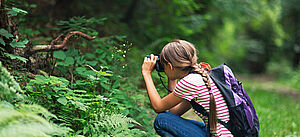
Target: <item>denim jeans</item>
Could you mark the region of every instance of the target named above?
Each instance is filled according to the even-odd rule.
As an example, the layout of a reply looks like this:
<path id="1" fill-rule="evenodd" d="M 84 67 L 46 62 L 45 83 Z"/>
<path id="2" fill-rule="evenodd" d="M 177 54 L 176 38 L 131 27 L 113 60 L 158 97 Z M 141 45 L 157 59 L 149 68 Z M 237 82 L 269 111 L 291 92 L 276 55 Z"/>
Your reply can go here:
<path id="1" fill-rule="evenodd" d="M 167 137 L 205 137 L 206 135 L 206 131 L 207 131 L 204 123 L 202 122 L 186 119 L 183 118 L 177 115 L 170 112 L 163 112 L 158 114 L 154 122 L 154 127 L 156 131 L 160 136 Z"/>

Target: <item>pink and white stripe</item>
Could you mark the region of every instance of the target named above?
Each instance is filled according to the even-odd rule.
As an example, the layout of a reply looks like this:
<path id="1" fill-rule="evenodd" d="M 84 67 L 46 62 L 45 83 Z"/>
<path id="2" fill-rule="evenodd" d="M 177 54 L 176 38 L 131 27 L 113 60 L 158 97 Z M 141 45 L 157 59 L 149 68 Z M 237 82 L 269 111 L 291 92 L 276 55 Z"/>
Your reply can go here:
<path id="1" fill-rule="evenodd" d="M 209 112 L 209 94 L 208 90 L 205 85 L 204 81 L 202 79 L 201 75 L 197 74 L 189 74 L 178 82 L 173 93 L 177 96 L 185 99 L 189 101 L 193 100 L 199 104 L 203 106 L 206 111 Z M 212 80 L 210 80 L 211 82 L 211 86 L 212 92 L 214 96 L 217 107 L 216 109 L 217 111 L 217 118 L 221 120 L 221 121 L 228 122 L 229 120 L 229 113 L 227 105 L 221 93 Z M 230 131 L 221 124 L 217 123 L 217 131 L 213 132 L 211 132 L 214 136 L 219 137 L 219 136 L 226 137 L 231 137 L 233 136 Z M 201 118 L 202 118 L 206 125 L 207 123 L 208 125 L 208 118 L 199 113 L 195 111 L 197 115 Z"/>

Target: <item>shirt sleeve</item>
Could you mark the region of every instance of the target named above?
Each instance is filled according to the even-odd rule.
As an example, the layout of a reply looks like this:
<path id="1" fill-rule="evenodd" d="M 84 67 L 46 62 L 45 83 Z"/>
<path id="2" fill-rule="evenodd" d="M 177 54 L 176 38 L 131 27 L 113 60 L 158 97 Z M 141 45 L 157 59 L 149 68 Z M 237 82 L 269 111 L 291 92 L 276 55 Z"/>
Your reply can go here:
<path id="1" fill-rule="evenodd" d="M 199 94 L 199 86 L 198 86 L 194 84 L 191 83 L 193 83 L 193 79 L 189 78 L 190 77 L 186 77 L 182 79 L 176 84 L 175 91 L 174 89 L 173 94 L 175 94 L 177 96 L 187 100 L 190 101 L 194 98 Z"/>

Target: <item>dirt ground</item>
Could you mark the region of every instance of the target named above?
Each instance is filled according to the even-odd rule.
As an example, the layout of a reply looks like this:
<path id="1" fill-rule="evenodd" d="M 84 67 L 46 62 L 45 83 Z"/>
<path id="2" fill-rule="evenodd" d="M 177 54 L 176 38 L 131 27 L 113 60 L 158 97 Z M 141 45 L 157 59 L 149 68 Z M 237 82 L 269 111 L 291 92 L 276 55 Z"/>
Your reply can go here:
<path id="1" fill-rule="evenodd" d="M 274 81 L 276 79 L 269 75 L 253 75 L 251 76 L 240 76 L 237 78 L 241 80 L 242 81 L 246 81 L 244 82 L 251 81 L 251 86 L 254 88 L 260 88 L 270 92 L 274 92 L 277 93 L 282 94 L 285 96 L 289 96 L 297 102 L 300 103 L 300 91 L 297 91 L 296 89 Z M 246 84 L 245 82 L 244 84 Z"/>

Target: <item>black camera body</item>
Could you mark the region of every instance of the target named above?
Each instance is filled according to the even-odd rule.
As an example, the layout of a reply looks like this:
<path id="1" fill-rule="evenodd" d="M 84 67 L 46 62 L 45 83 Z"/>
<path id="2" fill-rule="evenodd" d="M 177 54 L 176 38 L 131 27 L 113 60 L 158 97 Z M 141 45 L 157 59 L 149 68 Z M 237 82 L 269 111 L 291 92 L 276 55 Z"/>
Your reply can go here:
<path id="1" fill-rule="evenodd" d="M 164 70 L 163 66 L 160 61 L 160 55 L 159 54 L 154 56 L 158 56 L 158 59 L 156 61 L 155 68 L 157 72 L 164 72 Z M 152 56 L 150 55 L 145 56 L 148 58 L 149 58 Z"/>

